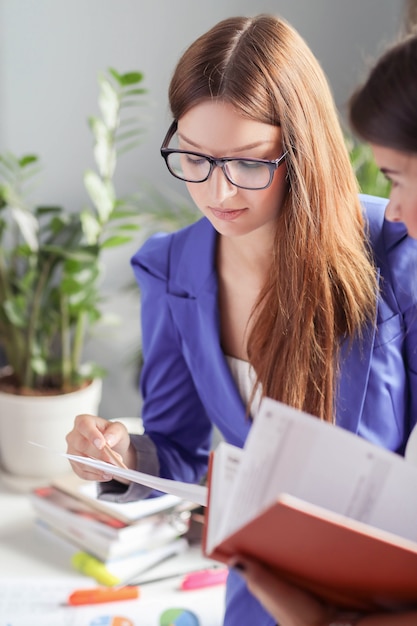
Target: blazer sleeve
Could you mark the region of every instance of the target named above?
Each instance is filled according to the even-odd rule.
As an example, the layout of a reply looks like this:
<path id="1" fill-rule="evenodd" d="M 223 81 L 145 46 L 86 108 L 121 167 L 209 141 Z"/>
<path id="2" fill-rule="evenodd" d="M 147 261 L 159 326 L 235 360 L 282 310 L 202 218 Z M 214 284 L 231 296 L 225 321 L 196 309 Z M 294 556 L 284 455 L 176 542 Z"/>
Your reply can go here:
<path id="1" fill-rule="evenodd" d="M 181 337 L 174 323 L 170 308 L 169 288 L 170 266 L 176 261 L 171 258 L 173 234 L 165 234 L 152 236 L 132 258 L 132 266 L 140 289 L 141 305 L 142 346 L 144 361 L 141 373 L 141 392 L 143 399 L 143 408 L 142 417 L 145 433 L 155 445 L 159 460 L 160 476 L 187 482 L 198 482 L 207 470 L 209 452 L 211 447 L 212 426 L 194 385 L 192 374 L 184 356 Z"/>
<path id="2" fill-rule="evenodd" d="M 409 422 L 409 433 L 417 423 L 417 241 L 404 234 L 398 237 L 403 225 L 386 222 L 384 230 L 386 246 L 388 251 L 388 271 L 391 276 L 391 283 L 401 316 L 403 328 L 403 355 L 408 379 L 406 405 Z"/>
<path id="3" fill-rule="evenodd" d="M 403 454 L 409 436 L 417 421 L 417 241 L 409 237 L 404 224 L 385 220 L 384 215 L 387 201 L 369 196 L 362 196 L 370 227 L 370 234 L 373 252 L 380 275 L 380 294 L 372 365 L 361 426 L 363 435 L 391 450 Z"/>

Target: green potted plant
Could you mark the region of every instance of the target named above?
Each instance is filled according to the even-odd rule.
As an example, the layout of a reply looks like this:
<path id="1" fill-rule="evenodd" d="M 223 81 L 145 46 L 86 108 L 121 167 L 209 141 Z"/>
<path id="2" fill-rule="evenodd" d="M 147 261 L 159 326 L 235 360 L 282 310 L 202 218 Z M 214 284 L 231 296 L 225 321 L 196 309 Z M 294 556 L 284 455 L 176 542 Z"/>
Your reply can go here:
<path id="1" fill-rule="evenodd" d="M 92 326 L 102 321 L 100 283 L 103 250 L 129 242 L 139 227 L 137 197 L 117 197 L 113 181 L 118 155 L 138 145 L 142 131 L 139 114 L 131 106 L 141 105 L 145 89 L 140 85 L 144 77 L 138 72 L 120 74 L 112 68 L 99 77 L 99 97 L 100 117 L 89 117 L 89 123 L 94 139 L 94 154 L 97 170 L 85 171 L 84 184 L 92 205 L 77 211 L 67 211 L 59 206 L 31 206 L 29 190 L 40 170 L 38 156 L 28 155 L 18 158 L 11 154 L 0 155 L 0 347 L 7 363 L 0 376 L 0 462 L 4 470 L 13 475 L 43 477 L 56 473 L 58 466 L 68 469 L 66 459 L 46 453 L 27 442 L 31 440 L 60 449 L 65 445 L 65 435 L 71 427 L 76 414 L 80 412 L 97 412 L 101 394 L 101 379 L 104 373 L 100 366 L 84 362 L 83 351 Z M 20 405 L 23 405 L 22 432 L 18 429 Z M 48 418 L 46 406 L 52 406 L 52 415 Z M 48 434 L 53 434 L 56 440 L 50 444 Z M 80 395 L 80 405 L 75 401 Z"/>

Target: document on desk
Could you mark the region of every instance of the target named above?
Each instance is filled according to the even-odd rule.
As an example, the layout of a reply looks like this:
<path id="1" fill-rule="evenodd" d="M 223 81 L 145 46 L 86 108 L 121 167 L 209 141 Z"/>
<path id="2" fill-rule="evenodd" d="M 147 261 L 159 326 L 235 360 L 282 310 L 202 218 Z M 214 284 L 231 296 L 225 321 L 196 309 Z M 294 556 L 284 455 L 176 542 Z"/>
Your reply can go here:
<path id="1" fill-rule="evenodd" d="M 30 626 L 75 626 L 74 615 L 70 608 L 65 606 L 69 591 L 81 586 L 79 578 L 69 579 L 30 578 L 0 578 L 0 626 L 27 626 L 30 622 Z M 91 582 L 86 577 L 86 587 L 91 587 Z"/>
<path id="2" fill-rule="evenodd" d="M 159 626 L 161 614 L 168 608 L 180 608 L 191 611 L 198 617 L 201 626 L 217 626 L 223 621 L 224 586 L 213 587 L 189 593 L 177 590 L 174 583 L 164 583 L 162 587 L 154 586 L 153 592 L 150 586 L 141 590 L 139 599 L 74 607 L 67 604 L 68 595 L 75 589 L 80 589 L 83 585 L 79 578 L 37 578 L 32 577 L 12 578 L 0 577 L 0 626 Z M 84 586 L 91 587 L 93 583 L 86 577 Z"/>

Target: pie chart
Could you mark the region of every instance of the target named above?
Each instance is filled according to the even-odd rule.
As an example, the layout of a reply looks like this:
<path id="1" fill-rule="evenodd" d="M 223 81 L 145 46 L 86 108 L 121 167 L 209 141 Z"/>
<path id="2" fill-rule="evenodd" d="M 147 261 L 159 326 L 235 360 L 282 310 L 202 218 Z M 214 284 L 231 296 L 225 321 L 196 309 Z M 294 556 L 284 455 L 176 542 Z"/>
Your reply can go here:
<path id="1" fill-rule="evenodd" d="M 97 618 L 90 622 L 89 626 L 134 626 L 133 622 L 128 618 L 120 616 L 115 616 L 103 615 Z"/>
<path id="2" fill-rule="evenodd" d="M 196 615 L 191 611 L 187 609 L 177 608 L 168 609 L 163 612 L 160 618 L 160 626 L 199 626 L 200 623 Z"/>

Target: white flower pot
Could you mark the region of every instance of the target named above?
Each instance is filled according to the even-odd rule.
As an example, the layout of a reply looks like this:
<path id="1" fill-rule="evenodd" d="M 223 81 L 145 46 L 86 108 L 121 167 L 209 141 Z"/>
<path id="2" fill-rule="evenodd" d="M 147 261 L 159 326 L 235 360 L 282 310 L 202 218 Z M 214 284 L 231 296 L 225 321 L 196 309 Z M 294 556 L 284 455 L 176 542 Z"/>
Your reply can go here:
<path id="1" fill-rule="evenodd" d="M 37 478 L 50 479 L 56 475 L 70 470 L 70 465 L 66 458 L 30 443 L 35 442 L 59 452 L 66 452 L 66 434 L 72 429 L 75 416 L 81 413 L 98 414 L 102 390 L 102 380 L 96 379 L 87 387 L 70 393 L 52 396 L 23 396 L 0 392 L 0 464 L 3 470 L 10 475 L 32 479 Z"/>

